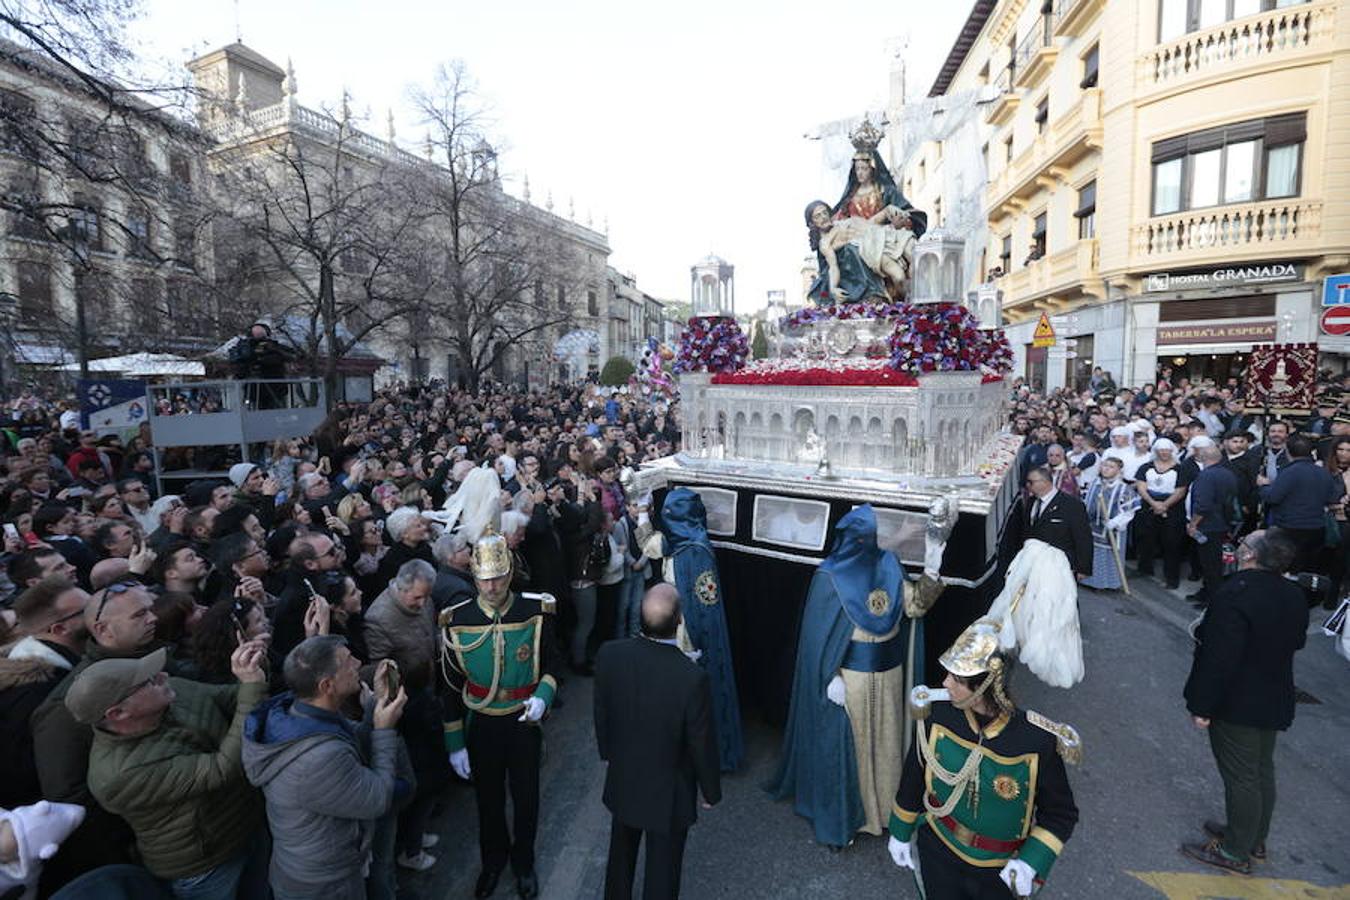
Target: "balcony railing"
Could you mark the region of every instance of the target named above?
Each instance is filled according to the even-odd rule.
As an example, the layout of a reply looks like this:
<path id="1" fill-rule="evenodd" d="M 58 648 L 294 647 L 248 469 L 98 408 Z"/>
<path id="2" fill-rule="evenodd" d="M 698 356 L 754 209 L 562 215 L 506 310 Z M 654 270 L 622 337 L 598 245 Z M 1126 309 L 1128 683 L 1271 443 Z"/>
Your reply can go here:
<path id="1" fill-rule="evenodd" d="M 1140 262 L 1169 262 L 1229 257 L 1240 258 L 1310 250 L 1320 237 L 1322 204 L 1320 200 L 1290 198 L 1191 211 L 1154 218 L 1134 228 L 1132 243 L 1135 259 Z"/>
<path id="2" fill-rule="evenodd" d="M 1058 37 L 1071 37 L 1078 36 L 1091 19 L 1095 11 L 1100 11 L 1106 0 L 1055 0 L 1053 11 L 1053 21 L 1054 35 Z"/>
<path id="3" fill-rule="evenodd" d="M 1210 29 L 1195 32 L 1173 41 L 1161 44 L 1139 59 L 1139 82 L 1147 87 L 1169 87 L 1184 81 L 1221 74 L 1224 70 L 1273 60 L 1303 51 L 1330 45 L 1334 38 L 1336 0 L 1318 2 L 1277 9 L 1231 21 Z"/>
<path id="4" fill-rule="evenodd" d="M 1014 71 L 1005 68 L 993 84 L 996 91 L 995 97 L 989 104 L 986 110 L 985 116 L 988 123 L 996 127 L 1006 124 L 1011 118 L 1020 103 L 1020 95 L 1013 83 Z"/>
<path id="5" fill-rule="evenodd" d="M 1015 59 L 1014 82 L 1016 86 L 1026 87 L 1035 85 L 1050 71 L 1058 54 L 1049 24 L 1042 20 L 1037 23 L 1016 48 Z"/>
<path id="6" fill-rule="evenodd" d="M 1033 144 L 1012 160 L 1006 168 L 989 181 L 986 191 L 986 201 L 989 209 L 994 212 L 1012 198 L 1028 199 L 1038 191 L 1037 179 L 1049 168 L 1067 169 L 1092 150 L 1101 147 L 1103 128 L 1100 88 L 1082 90 L 1079 100 L 1051 122 L 1046 134 L 1039 136 Z"/>
<path id="7" fill-rule="evenodd" d="M 1014 305 L 1034 299 L 1057 295 L 1068 297 L 1072 295 L 1097 293 L 1094 282 L 1098 277 L 1098 244 L 1096 239 L 1083 239 L 1065 249 L 1032 262 L 999 281 L 999 285 L 1005 293 L 1004 305 Z"/>

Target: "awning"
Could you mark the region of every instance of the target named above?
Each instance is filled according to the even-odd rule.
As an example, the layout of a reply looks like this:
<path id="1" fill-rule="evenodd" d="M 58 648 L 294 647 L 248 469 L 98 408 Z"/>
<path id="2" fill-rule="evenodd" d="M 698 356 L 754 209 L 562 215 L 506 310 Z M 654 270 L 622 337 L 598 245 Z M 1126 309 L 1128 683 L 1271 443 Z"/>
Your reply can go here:
<path id="1" fill-rule="evenodd" d="M 20 341 L 15 344 L 15 362 L 20 365 L 58 365 L 73 359 L 73 355 L 69 353 L 62 347 L 27 343 Z"/>
<path id="2" fill-rule="evenodd" d="M 201 362 L 169 354 L 142 353 L 90 360 L 87 366 L 90 372 L 119 373 L 127 377 L 193 376 L 202 376 L 206 375 L 205 365 Z M 79 371 L 80 367 L 78 362 L 61 366 L 62 371 Z"/>

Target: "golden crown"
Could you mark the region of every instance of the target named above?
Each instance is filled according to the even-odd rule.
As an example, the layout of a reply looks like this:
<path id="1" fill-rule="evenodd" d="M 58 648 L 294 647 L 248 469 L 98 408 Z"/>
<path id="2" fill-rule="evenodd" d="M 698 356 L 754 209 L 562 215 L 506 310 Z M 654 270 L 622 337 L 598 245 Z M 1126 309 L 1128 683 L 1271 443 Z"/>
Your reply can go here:
<path id="1" fill-rule="evenodd" d="M 476 541 L 472 551 L 472 574 L 475 579 L 484 581 L 499 578 L 510 574 L 512 569 L 512 559 L 510 550 L 504 537 L 496 532 L 487 532 Z"/>
<path id="2" fill-rule="evenodd" d="M 849 133 L 849 138 L 855 149 L 855 158 L 864 158 L 869 160 L 883 138 L 885 133 L 877 126 L 872 124 L 869 117 L 865 116 L 861 124 L 855 129 Z M 885 124 L 884 120 L 881 124 Z"/>

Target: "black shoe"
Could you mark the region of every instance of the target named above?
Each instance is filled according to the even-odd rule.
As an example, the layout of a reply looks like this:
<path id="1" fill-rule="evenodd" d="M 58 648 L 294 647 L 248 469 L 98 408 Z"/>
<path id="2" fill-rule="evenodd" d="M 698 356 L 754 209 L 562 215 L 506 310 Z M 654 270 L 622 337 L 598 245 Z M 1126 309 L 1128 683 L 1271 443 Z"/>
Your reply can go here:
<path id="1" fill-rule="evenodd" d="M 531 900 L 537 897 L 539 892 L 538 880 L 536 873 L 532 871 L 527 873 L 517 876 L 517 892 L 522 899 L 526 900 Z"/>
<path id="2" fill-rule="evenodd" d="M 491 870 L 485 869 L 481 871 L 476 883 L 474 896 L 480 900 L 492 896 L 496 889 L 500 878 L 501 870 Z"/>
<path id="3" fill-rule="evenodd" d="M 1226 825 L 1212 820 L 1206 820 L 1203 824 L 1203 830 L 1208 836 L 1222 840 L 1225 835 Z M 1251 860 L 1263 863 L 1267 861 L 1267 851 L 1263 841 L 1251 851 Z"/>
<path id="4" fill-rule="evenodd" d="M 1221 846 L 1221 839 L 1213 838 L 1202 844 L 1183 844 L 1180 849 L 1182 854 L 1192 859 L 1234 874 L 1245 875 L 1251 875 L 1251 864 L 1249 860 L 1240 860 L 1229 855 Z"/>

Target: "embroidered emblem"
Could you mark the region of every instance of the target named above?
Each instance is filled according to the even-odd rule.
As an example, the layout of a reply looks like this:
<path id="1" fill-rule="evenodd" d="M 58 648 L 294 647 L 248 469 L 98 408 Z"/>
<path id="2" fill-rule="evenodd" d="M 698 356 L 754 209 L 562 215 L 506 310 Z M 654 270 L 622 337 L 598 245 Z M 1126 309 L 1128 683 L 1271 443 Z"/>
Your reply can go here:
<path id="1" fill-rule="evenodd" d="M 867 601 L 868 608 L 873 615 L 880 616 L 885 614 L 889 609 L 891 605 L 891 596 L 883 589 L 878 588 L 873 590 L 868 594 Z"/>
<path id="2" fill-rule="evenodd" d="M 1017 798 L 1021 792 L 1021 787 L 1015 779 L 1007 775 L 999 775 L 994 778 L 993 785 L 995 793 L 1002 799 L 1011 801 Z"/>
<path id="3" fill-rule="evenodd" d="M 526 663 L 531 659 L 532 653 L 532 648 L 527 644 L 521 644 L 518 648 L 515 654 L 517 661 L 521 663 Z"/>
<path id="4" fill-rule="evenodd" d="M 708 606 L 716 605 L 719 599 L 717 582 L 711 570 L 706 570 L 696 577 L 694 588 L 694 593 L 699 602 Z"/>

